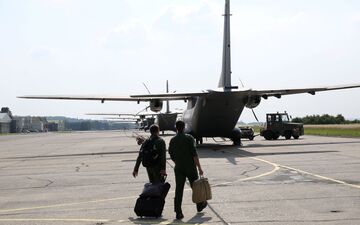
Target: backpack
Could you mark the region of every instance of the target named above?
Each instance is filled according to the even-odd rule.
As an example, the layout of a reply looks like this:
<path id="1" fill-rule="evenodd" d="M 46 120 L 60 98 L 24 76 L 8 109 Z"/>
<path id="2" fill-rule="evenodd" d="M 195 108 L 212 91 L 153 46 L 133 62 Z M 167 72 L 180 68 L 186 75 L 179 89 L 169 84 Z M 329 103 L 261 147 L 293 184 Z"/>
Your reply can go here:
<path id="1" fill-rule="evenodd" d="M 145 167 L 154 167 L 158 162 L 159 158 L 159 154 L 155 146 L 155 143 L 157 139 L 149 139 L 145 141 L 141 148 L 142 160 L 142 165 Z"/>

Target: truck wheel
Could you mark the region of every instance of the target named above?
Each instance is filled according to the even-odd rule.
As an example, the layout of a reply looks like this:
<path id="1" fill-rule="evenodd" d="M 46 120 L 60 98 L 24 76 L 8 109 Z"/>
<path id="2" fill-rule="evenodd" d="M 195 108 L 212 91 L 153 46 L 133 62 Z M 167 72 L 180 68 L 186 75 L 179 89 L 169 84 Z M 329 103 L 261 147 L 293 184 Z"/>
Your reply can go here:
<path id="1" fill-rule="evenodd" d="M 250 141 L 254 140 L 254 136 L 250 136 L 249 139 Z"/>
<path id="2" fill-rule="evenodd" d="M 267 140 L 272 140 L 273 134 L 273 132 L 268 130 L 269 131 L 265 131 L 264 134 L 264 138 Z"/>
<path id="3" fill-rule="evenodd" d="M 284 135 L 287 140 L 291 139 L 292 133 L 292 132 L 288 130 L 287 132 L 286 130 Z"/>
<path id="4" fill-rule="evenodd" d="M 273 133 L 272 138 L 273 140 L 277 140 L 279 138 L 279 134 L 275 133 Z"/>
<path id="5" fill-rule="evenodd" d="M 293 135 L 294 139 L 299 139 L 299 135 Z"/>

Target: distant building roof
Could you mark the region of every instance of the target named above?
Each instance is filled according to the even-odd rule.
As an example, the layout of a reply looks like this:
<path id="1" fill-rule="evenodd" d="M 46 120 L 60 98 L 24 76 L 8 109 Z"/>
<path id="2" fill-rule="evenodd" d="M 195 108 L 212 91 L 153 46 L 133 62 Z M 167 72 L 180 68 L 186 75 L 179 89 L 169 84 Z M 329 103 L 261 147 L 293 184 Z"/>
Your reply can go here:
<path id="1" fill-rule="evenodd" d="M 6 113 L 0 113 L 0 123 L 10 123 L 12 120 L 8 114 Z"/>

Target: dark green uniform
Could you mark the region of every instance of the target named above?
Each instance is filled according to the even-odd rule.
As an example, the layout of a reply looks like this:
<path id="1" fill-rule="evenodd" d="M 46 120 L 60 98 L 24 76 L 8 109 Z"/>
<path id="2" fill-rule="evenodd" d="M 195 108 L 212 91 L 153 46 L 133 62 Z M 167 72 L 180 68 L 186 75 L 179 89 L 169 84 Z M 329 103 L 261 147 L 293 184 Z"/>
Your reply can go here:
<path id="1" fill-rule="evenodd" d="M 142 146 L 140 149 L 143 147 L 146 141 L 155 141 L 153 148 L 153 149 L 157 151 L 159 155 L 159 159 L 156 165 L 155 165 L 151 167 L 146 167 L 147 173 L 148 173 L 149 181 L 152 183 L 156 182 L 163 181 L 163 179 L 160 174 L 161 169 L 162 170 L 166 171 L 166 146 L 165 141 L 161 138 L 156 136 L 152 136 L 142 144 Z M 140 165 L 142 161 L 142 156 L 141 152 L 139 152 L 134 169 L 134 171 L 138 171 Z"/>
<path id="2" fill-rule="evenodd" d="M 170 140 L 169 149 L 169 153 L 172 159 L 175 163 L 174 169 L 176 182 L 175 199 L 174 203 L 175 207 L 175 212 L 177 213 L 182 212 L 181 206 L 182 202 L 184 186 L 187 177 L 191 186 L 194 181 L 198 179 L 198 175 L 196 167 L 194 160 L 194 156 L 198 156 L 197 155 L 194 138 L 190 135 L 188 135 L 183 133 L 179 133 Z"/>

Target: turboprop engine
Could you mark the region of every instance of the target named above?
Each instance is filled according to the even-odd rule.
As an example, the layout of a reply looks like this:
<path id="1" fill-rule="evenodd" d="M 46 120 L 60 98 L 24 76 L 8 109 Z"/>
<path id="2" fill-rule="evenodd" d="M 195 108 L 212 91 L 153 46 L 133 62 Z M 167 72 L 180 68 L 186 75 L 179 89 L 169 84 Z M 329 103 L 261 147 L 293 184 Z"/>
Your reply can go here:
<path id="1" fill-rule="evenodd" d="M 261 100 L 261 97 L 259 96 L 249 96 L 245 101 L 245 106 L 248 108 L 252 109 L 256 107 L 260 104 Z"/>
<path id="2" fill-rule="evenodd" d="M 151 100 L 150 103 L 150 110 L 154 112 L 158 112 L 162 110 L 163 105 L 163 101 L 161 100 L 154 99 L 156 100 Z"/>

